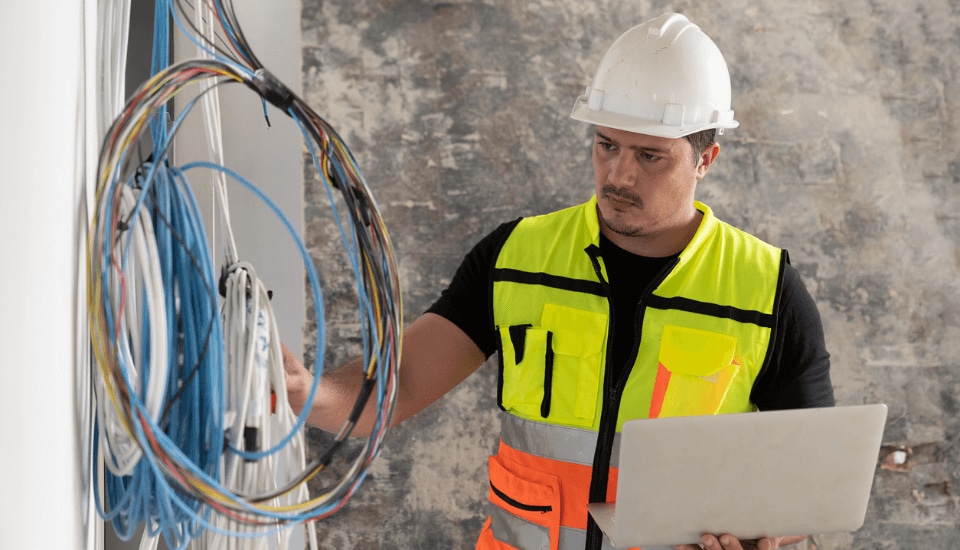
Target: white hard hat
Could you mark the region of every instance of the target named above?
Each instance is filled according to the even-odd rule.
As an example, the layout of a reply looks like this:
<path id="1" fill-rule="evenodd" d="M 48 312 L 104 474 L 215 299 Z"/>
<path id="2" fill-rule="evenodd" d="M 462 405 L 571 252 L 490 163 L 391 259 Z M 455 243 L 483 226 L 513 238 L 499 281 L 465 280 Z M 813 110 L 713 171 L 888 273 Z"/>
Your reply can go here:
<path id="1" fill-rule="evenodd" d="M 602 126 L 659 137 L 677 138 L 715 127 L 721 134 L 725 128 L 735 128 L 740 124 L 732 118 L 730 77 L 722 53 L 711 39 L 683 15 L 667 13 L 628 30 L 615 41 L 600 62 L 591 85 L 577 100 L 571 114 L 574 119 Z"/>

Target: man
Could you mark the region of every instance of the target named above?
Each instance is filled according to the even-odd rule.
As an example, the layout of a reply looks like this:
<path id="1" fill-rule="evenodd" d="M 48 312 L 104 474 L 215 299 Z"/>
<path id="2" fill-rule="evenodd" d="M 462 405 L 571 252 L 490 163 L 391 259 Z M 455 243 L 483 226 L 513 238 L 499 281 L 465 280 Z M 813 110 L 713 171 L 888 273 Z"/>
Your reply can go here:
<path id="1" fill-rule="evenodd" d="M 415 414 L 464 380 L 495 351 L 499 354 L 498 402 L 504 411 L 499 451 L 489 462 L 491 511 L 477 548 L 602 548 L 602 535 L 586 513 L 586 503 L 616 499 L 612 451 L 622 424 L 628 419 L 833 405 L 834 400 L 819 314 L 796 271 L 788 265 L 786 253 L 716 219 L 708 207 L 694 200 L 695 187 L 719 156 L 716 132 L 738 126 L 730 109 L 730 82 L 724 59 L 714 43 L 682 15 L 666 14 L 625 32 L 606 53 L 587 92 L 577 100 L 571 117 L 595 125 L 592 155 L 596 195 L 587 203 L 549 214 L 504 223 L 474 247 L 439 300 L 404 332 L 395 423 Z M 338 430 L 360 387 L 360 364 L 356 362 L 326 375 L 308 419 L 322 428 Z M 286 354 L 288 389 L 295 411 L 303 406 L 312 378 L 293 356 Z M 772 549 L 791 540 L 739 541 L 728 535 L 705 534 L 700 543 L 712 550 Z M 373 414 L 367 414 L 357 429 L 369 432 Z"/>

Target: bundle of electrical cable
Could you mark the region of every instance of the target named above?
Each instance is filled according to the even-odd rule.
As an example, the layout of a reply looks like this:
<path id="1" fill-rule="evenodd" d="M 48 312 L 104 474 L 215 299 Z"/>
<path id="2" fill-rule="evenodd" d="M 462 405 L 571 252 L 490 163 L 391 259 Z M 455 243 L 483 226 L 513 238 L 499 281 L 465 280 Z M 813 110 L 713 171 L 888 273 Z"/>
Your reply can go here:
<path id="1" fill-rule="evenodd" d="M 351 152 L 329 124 L 263 68 L 249 52 L 229 5 L 214 2 L 216 17 L 236 54 L 226 57 L 209 37 L 196 39 L 215 56 L 166 66 L 164 56 L 155 57 L 154 75 L 134 93 L 105 136 L 97 169 L 96 204 L 88 240 L 88 322 L 95 364 L 96 450 L 105 459 L 105 506 L 100 511 L 122 538 L 131 538 L 138 525 L 145 525 L 145 540 L 154 545 L 161 534 L 170 547 L 237 548 L 265 547 L 265 536 L 276 535 L 275 545 L 286 548 L 288 527 L 325 518 L 340 509 L 360 486 L 389 426 L 397 388 L 402 307 L 395 260 L 383 220 Z M 323 369 L 325 337 L 321 288 L 310 256 L 292 224 L 262 191 L 216 159 L 175 166 L 170 153 L 178 129 L 197 104 L 214 95 L 220 86 L 241 83 L 293 119 L 301 131 L 327 193 L 328 200 L 356 278 L 364 364 L 362 391 L 331 445 L 306 464 L 302 429 L 310 407 L 295 416 L 287 403 L 278 331 L 265 286 L 249 263 L 238 260 L 229 221 L 226 179 L 246 187 L 275 213 L 300 250 L 317 314 L 317 346 L 308 403 L 313 401 Z M 225 232 L 224 261 L 217 277 L 199 210 L 186 176 L 191 172 L 211 175 Z M 371 396 L 375 401 L 375 427 L 345 475 L 326 480 L 327 467 L 342 447 Z M 183 27 L 171 5 L 158 1 L 155 36 L 168 36 L 168 13 Z M 166 107 L 174 96 L 186 100 L 178 115 L 171 120 Z M 319 483 L 318 496 L 310 497 L 307 481 Z M 193 97 L 183 91 L 191 87 L 200 91 Z"/>

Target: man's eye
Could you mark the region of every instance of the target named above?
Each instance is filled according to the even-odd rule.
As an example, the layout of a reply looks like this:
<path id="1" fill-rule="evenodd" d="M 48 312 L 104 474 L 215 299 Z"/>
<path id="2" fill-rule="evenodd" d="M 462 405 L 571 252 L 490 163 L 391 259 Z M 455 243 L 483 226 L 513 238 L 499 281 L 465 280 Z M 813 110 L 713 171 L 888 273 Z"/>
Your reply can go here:
<path id="1" fill-rule="evenodd" d="M 641 152 L 643 153 L 640 153 L 641 159 L 648 162 L 654 162 L 660 159 L 662 157 L 645 152 Z"/>

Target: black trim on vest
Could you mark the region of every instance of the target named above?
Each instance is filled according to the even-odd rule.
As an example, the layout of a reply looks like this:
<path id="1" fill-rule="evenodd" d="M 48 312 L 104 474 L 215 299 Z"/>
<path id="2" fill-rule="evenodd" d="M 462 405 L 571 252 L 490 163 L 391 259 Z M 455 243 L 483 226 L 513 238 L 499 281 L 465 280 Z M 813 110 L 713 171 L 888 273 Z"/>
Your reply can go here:
<path id="1" fill-rule="evenodd" d="M 489 326 L 497 327 L 494 312 L 494 284 L 495 280 L 494 275 L 496 271 L 496 260 L 499 256 L 504 245 L 523 218 L 519 218 L 513 222 L 513 227 L 506 233 L 501 241 L 497 244 L 493 254 L 487 279 L 488 283 L 488 312 Z M 506 411 L 504 407 L 502 398 L 504 377 L 503 346 L 498 332 L 495 339 L 497 346 L 498 368 L 497 401 L 498 406 L 501 410 Z"/>
<path id="2" fill-rule="evenodd" d="M 608 340 L 605 360 L 601 413 L 597 439 L 591 471 L 591 480 L 588 497 L 589 502 L 604 502 L 606 498 L 609 464 L 613 438 L 611 431 L 615 432 L 617 412 L 611 413 L 611 398 L 617 402 L 614 406 L 618 409 L 619 399 L 611 389 L 614 387 L 611 374 L 612 370 L 608 368 L 612 354 L 612 345 Z M 584 249 L 590 259 L 597 277 L 604 291 L 604 295 L 609 303 L 609 284 L 603 275 L 600 248 L 593 243 Z M 598 550 L 602 547 L 603 534 L 592 515 L 588 514 L 587 521 L 585 550 Z M 616 319 L 612 307 L 610 307 L 608 317 L 608 339 L 612 339 L 613 330 Z M 609 418 L 613 415 L 612 424 Z"/>
<path id="3" fill-rule="evenodd" d="M 503 397 L 504 371 L 503 348 L 501 339 L 499 337 L 496 339 L 497 345 L 498 380 L 497 389 L 497 401 L 498 407 L 503 411 L 507 411 L 503 405 Z"/>
<path id="4" fill-rule="evenodd" d="M 757 378 L 761 376 L 767 368 L 772 358 L 779 326 L 779 318 L 786 267 L 790 262 L 788 253 L 785 249 L 781 249 L 781 254 L 780 265 L 773 306 L 774 319 L 767 345 L 767 349 L 762 363 L 758 371 Z"/>
<path id="5" fill-rule="evenodd" d="M 544 362 L 544 373 L 543 396 L 541 407 L 541 417 L 546 419 L 549 415 L 551 402 L 554 353 L 552 349 L 552 339 L 553 333 L 549 330 L 546 335 L 546 350 Z"/>
<path id="6" fill-rule="evenodd" d="M 752 324 L 767 328 L 774 328 L 776 321 L 775 315 L 753 310 L 748 310 L 680 297 L 664 297 L 653 294 L 646 299 L 646 306 L 662 310 L 680 310 L 720 318 L 730 319 L 742 323 Z"/>
<path id="7" fill-rule="evenodd" d="M 528 328 L 532 327 L 531 323 L 522 325 L 515 325 L 508 328 L 511 342 L 514 348 L 514 354 L 515 364 L 519 364 L 523 361 L 525 348 L 526 332 Z"/>
<path id="8" fill-rule="evenodd" d="M 495 268 L 493 272 L 493 280 L 498 281 L 537 285 L 599 296 L 605 296 L 602 286 L 596 282 L 549 274 L 541 272 L 531 272 L 508 268 Z"/>

